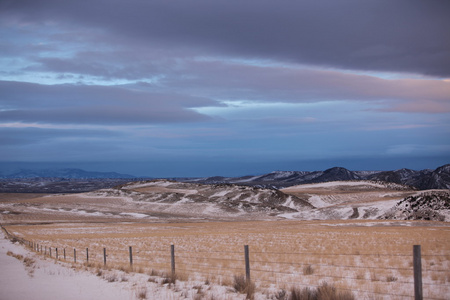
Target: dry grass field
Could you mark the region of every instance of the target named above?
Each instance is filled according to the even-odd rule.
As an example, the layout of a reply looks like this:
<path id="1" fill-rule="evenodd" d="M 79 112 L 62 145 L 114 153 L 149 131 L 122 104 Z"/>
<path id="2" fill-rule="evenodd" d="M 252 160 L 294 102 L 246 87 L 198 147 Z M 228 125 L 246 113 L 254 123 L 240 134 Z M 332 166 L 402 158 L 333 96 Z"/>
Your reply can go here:
<path id="1" fill-rule="evenodd" d="M 323 282 L 333 284 L 338 288 L 352 291 L 358 299 L 410 299 L 414 296 L 413 286 L 412 251 L 413 245 L 422 245 L 423 288 L 425 299 L 448 299 L 450 291 L 450 224 L 441 222 L 348 220 L 344 221 L 259 221 L 237 222 L 169 223 L 59 223 L 31 225 L 10 225 L 6 227 L 9 232 L 38 244 L 40 250 L 48 256 L 51 248 L 53 258 L 58 247 L 59 260 L 65 260 L 62 253 L 66 252 L 66 261 L 73 263 L 74 248 L 77 254 L 77 265 L 86 265 L 86 248 L 89 249 L 89 266 L 103 267 L 103 248 L 107 254 L 107 267 L 130 270 L 129 247 L 132 246 L 134 271 L 151 274 L 170 272 L 171 265 L 170 246 L 174 244 L 176 272 L 182 280 L 198 280 L 232 286 L 234 275 L 245 274 L 244 245 L 249 245 L 251 278 L 256 284 L 257 290 L 272 296 L 282 289 L 288 290 L 292 287 L 318 286 Z"/>
<path id="2" fill-rule="evenodd" d="M 233 286 L 236 276 L 245 275 L 244 244 L 249 246 L 250 276 L 261 299 L 283 299 L 281 295 L 292 288 L 317 287 L 326 282 L 343 291 L 351 291 L 357 299 L 410 299 L 414 297 L 413 272 L 413 245 L 421 245 L 422 253 L 423 285 L 425 299 L 450 299 L 450 223 L 434 221 L 408 221 L 376 220 L 377 216 L 393 206 L 398 200 L 417 192 L 374 183 L 340 182 L 297 186 L 281 190 L 286 194 L 279 198 L 277 193 L 271 190 L 262 191 L 251 188 L 224 186 L 213 187 L 182 184 L 165 181 L 135 183 L 115 188 L 80 194 L 0 194 L 0 223 L 12 234 L 32 242 L 34 249 L 44 257 L 64 261 L 75 268 L 89 268 L 102 273 L 103 268 L 155 275 L 171 274 L 171 244 L 175 251 L 175 271 L 178 279 L 185 282 Z M 272 203 L 279 210 L 265 210 L 268 198 L 279 199 Z M 299 210 L 279 209 L 292 204 Z M 134 264 L 130 265 L 130 246 Z M 226 206 L 228 200 L 234 207 Z"/>

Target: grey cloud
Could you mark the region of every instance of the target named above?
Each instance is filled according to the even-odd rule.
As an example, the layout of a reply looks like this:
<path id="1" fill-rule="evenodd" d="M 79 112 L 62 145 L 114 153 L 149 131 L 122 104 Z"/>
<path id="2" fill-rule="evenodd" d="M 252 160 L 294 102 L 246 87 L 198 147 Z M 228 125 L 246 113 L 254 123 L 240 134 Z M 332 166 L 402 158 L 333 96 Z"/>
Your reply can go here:
<path id="1" fill-rule="evenodd" d="M 188 78 L 166 78 L 165 84 L 169 86 L 175 86 L 188 93 L 194 93 L 208 97 L 215 97 L 223 99 L 231 99 L 279 102 L 308 102 L 341 100 L 364 101 L 384 101 L 389 106 L 397 106 L 395 110 L 402 111 L 441 112 L 450 112 L 450 82 L 441 80 L 413 79 L 383 79 L 372 76 L 345 73 L 327 70 L 314 70 L 298 68 L 276 67 L 262 67 L 214 62 L 194 62 L 186 66 L 186 72 L 192 76 Z M 407 108 L 408 104 L 419 103 L 423 104 L 420 109 Z M 435 106 L 439 104 L 439 109 Z"/>
<path id="2" fill-rule="evenodd" d="M 40 71 L 63 74 L 76 74 L 96 76 L 103 79 L 123 79 L 134 80 L 147 79 L 168 71 L 173 63 L 166 60 L 162 57 L 155 56 L 150 56 L 146 53 L 119 51 L 91 51 L 87 52 L 80 52 L 70 58 L 50 57 L 32 57 L 34 64 L 23 69 L 25 71 Z"/>
<path id="3" fill-rule="evenodd" d="M 91 124 L 144 124 L 207 121 L 209 118 L 196 112 L 190 108 L 207 105 L 216 105 L 214 101 L 204 98 L 168 93 L 164 94 L 130 90 L 126 88 L 76 85 L 57 85 L 49 86 L 36 84 L 2 81 L 0 85 L 1 94 L 0 109 L 0 119 L 4 122 L 76 123 Z"/>
<path id="4" fill-rule="evenodd" d="M 450 17 L 450 2 L 442 0 L 429 1 L 409 0 L 385 0 L 363 1 L 358 0 L 336 1 L 332 0 L 288 2 L 284 3 L 269 1 L 198 1 L 194 3 L 187 1 L 180 2 L 156 1 L 92 1 L 87 5 L 74 1 L 3 1 L 3 12 L 21 20 L 38 24 L 48 21 L 69 26 L 80 26 L 86 29 L 93 28 L 105 32 L 105 39 L 115 40 L 127 47 L 148 47 L 164 49 L 178 48 L 193 51 L 198 55 L 225 55 L 243 57 L 255 57 L 289 61 L 307 64 L 349 69 L 421 73 L 438 76 L 450 76 Z"/>
<path id="5" fill-rule="evenodd" d="M 82 137 L 88 139 L 94 138 L 99 139 L 101 138 L 106 139 L 122 137 L 121 133 L 117 131 L 92 129 L 87 130 L 79 129 L 64 129 L 66 130 L 47 128 L 38 128 L 28 127 L 16 128 L 0 127 L 0 134 L 3 145 L 20 145 L 24 144 L 25 145 L 37 143 L 47 142 L 48 140 L 52 140 L 56 138 L 64 138 L 66 139 Z"/>

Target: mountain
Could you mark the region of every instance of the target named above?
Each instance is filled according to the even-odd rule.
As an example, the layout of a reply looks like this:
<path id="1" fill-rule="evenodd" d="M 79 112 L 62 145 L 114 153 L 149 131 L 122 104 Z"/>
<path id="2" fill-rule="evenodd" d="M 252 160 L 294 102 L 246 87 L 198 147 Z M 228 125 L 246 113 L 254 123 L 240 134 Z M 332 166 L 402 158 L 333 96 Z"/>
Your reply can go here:
<path id="1" fill-rule="evenodd" d="M 311 182 L 321 182 L 338 181 L 359 180 L 363 179 L 363 178 L 359 176 L 354 172 L 353 172 L 341 167 L 333 167 L 335 168 L 328 169 L 324 171 L 321 175 L 311 180 Z"/>
<path id="2" fill-rule="evenodd" d="M 411 220 L 432 220 L 445 221 L 450 209 L 450 193 L 445 191 L 427 191 L 422 193 L 410 196 L 405 198 L 379 218 L 382 219 Z"/>
<path id="3" fill-rule="evenodd" d="M 214 177 L 191 179 L 178 179 L 179 181 L 211 184 L 226 183 L 272 188 L 282 188 L 300 184 L 317 183 L 335 181 L 362 180 L 381 181 L 399 184 L 406 185 L 422 190 L 429 189 L 450 189 L 450 164 L 438 167 L 435 171 L 426 169 L 418 171 L 407 169 L 401 169 L 393 171 L 353 171 L 340 167 L 331 168 L 324 171 L 276 171 L 266 174 L 258 176 L 232 177 Z"/>
<path id="4" fill-rule="evenodd" d="M 367 179 L 371 180 L 375 180 L 398 183 L 399 184 L 403 184 L 415 187 L 421 190 L 430 189 L 450 189 L 450 164 L 447 164 L 438 168 L 435 170 L 424 170 L 416 171 L 408 169 L 402 169 L 394 171 L 390 171 L 382 172 L 374 174 L 368 176 Z"/>
<path id="5" fill-rule="evenodd" d="M 351 171 L 345 168 L 339 167 L 330 168 L 324 171 L 276 171 L 266 174 L 255 176 L 231 177 L 224 177 L 218 176 L 203 178 L 177 178 L 173 180 L 181 182 L 185 182 L 209 184 L 234 184 L 267 188 L 279 189 L 301 184 L 317 183 L 335 181 L 356 181 L 363 180 L 380 181 L 393 183 L 410 186 L 420 190 L 433 189 L 450 189 L 450 163 L 433 170 L 426 169 L 417 171 L 409 169 L 402 169 L 391 171 Z M 92 172 L 74 168 L 70 169 L 50 169 L 38 170 L 22 169 L 17 172 L 8 174 L 4 172 L 0 179 L 21 179 L 58 178 L 75 180 L 80 179 L 129 179 L 132 181 L 138 180 L 134 176 L 112 172 Z"/>
<path id="6" fill-rule="evenodd" d="M 448 164 L 438 168 L 429 175 L 429 178 L 425 185 L 429 188 L 438 189 L 450 189 L 450 164 Z"/>
<path id="7" fill-rule="evenodd" d="M 428 185 L 427 183 L 429 175 L 433 170 L 426 170 L 416 171 L 408 169 L 400 169 L 393 171 L 386 171 L 370 175 L 367 179 L 373 180 L 390 182 L 412 186 L 421 189 L 427 189 Z"/>
<path id="8" fill-rule="evenodd" d="M 135 178 L 134 176 L 126 174 L 122 174 L 114 172 L 95 172 L 87 171 L 79 169 L 71 168 L 64 169 L 46 169 L 38 170 L 22 169 L 17 172 L 1 176 L 4 178 L 11 178 L 9 179 L 18 178 L 54 178 L 77 179 L 89 179 L 87 178 L 95 179 L 99 179 L 126 178 Z"/>

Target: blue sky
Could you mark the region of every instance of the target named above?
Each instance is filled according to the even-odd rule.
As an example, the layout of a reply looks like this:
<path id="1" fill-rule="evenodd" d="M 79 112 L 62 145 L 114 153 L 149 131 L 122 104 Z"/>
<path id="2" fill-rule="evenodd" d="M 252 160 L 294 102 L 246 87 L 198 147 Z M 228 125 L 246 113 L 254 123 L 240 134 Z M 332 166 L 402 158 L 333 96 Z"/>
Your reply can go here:
<path id="1" fill-rule="evenodd" d="M 79 1 L 4 1 L 0 4 L 0 165 L 4 170 L 16 167 L 81 167 L 85 169 L 122 172 L 142 176 L 164 177 L 259 174 L 276 170 L 320 170 L 339 165 L 354 170 L 386 170 L 406 167 L 414 169 L 434 168 L 450 162 L 450 5 L 447 1 L 328 0 L 287 2 L 259 1 L 140 1 L 94 0 L 84 4 Z"/>

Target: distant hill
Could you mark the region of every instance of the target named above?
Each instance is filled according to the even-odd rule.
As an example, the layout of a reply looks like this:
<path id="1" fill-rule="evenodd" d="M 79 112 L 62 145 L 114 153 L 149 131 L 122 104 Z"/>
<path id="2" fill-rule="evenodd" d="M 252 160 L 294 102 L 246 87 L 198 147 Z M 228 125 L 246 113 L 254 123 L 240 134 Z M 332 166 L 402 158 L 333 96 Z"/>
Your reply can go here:
<path id="1" fill-rule="evenodd" d="M 237 184 L 264 187 L 281 188 L 301 184 L 326 182 L 335 181 L 362 180 L 382 181 L 411 186 L 420 190 L 433 189 L 450 189 L 450 163 L 433 170 L 421 170 L 419 171 L 407 169 L 401 169 L 393 171 L 351 171 L 341 167 L 336 167 L 328 169 L 324 171 L 276 171 L 266 174 L 258 176 L 232 177 L 214 177 L 190 179 L 179 179 L 179 181 L 204 183 L 209 184 L 232 183 Z"/>
<path id="2" fill-rule="evenodd" d="M 96 172 L 86 171 L 81 169 L 71 168 L 67 168 L 63 169 L 42 169 L 40 170 L 22 169 L 19 171 L 9 174 L 1 176 L 3 178 L 17 179 L 36 178 L 54 178 L 77 179 L 114 179 L 118 178 L 129 179 L 135 178 L 135 176 L 113 172 Z"/>
<path id="3" fill-rule="evenodd" d="M 418 171 L 407 169 L 402 169 L 391 171 L 351 171 L 345 168 L 339 167 L 330 168 L 324 171 L 275 171 L 267 174 L 255 176 L 231 177 L 224 177 L 218 176 L 202 178 L 177 178 L 174 180 L 185 182 L 191 182 L 207 184 L 222 184 L 226 183 L 267 188 L 274 188 L 278 189 L 292 186 L 300 184 L 317 183 L 335 181 L 363 180 L 380 181 L 393 183 L 410 186 L 420 190 L 435 189 L 450 189 L 450 163 L 433 170 L 427 169 Z M 113 172 L 94 172 L 71 168 L 64 169 L 43 169 L 39 170 L 23 169 L 12 173 L 0 175 L 0 179 L 5 180 L 15 179 L 23 181 L 26 180 L 33 180 L 52 179 L 79 180 L 124 179 L 122 180 L 137 181 L 135 176 Z"/>

